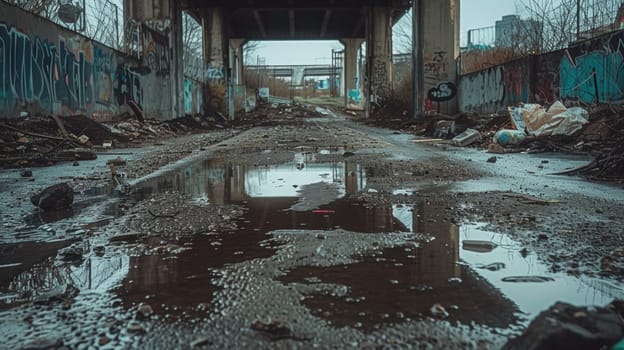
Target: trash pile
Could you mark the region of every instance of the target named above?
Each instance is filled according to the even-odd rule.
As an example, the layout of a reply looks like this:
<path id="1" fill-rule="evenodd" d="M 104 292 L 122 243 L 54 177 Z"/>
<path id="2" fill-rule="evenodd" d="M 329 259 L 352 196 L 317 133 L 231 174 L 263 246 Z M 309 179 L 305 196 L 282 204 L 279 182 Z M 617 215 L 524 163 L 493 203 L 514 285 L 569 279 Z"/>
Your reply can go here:
<path id="1" fill-rule="evenodd" d="M 503 128 L 496 130 L 492 136 L 492 141 L 488 146 L 488 151 L 495 153 L 522 151 L 533 153 L 553 151 L 575 154 L 584 154 L 593 156 L 595 160 L 584 166 L 559 173 L 560 174 L 580 174 L 596 180 L 624 180 L 624 120 L 621 116 L 622 109 L 617 110 L 605 107 L 601 107 L 589 110 L 579 107 L 566 108 L 562 103 L 557 101 L 547 108 L 536 104 L 526 104 L 516 107 L 508 107 L 508 113 L 512 128 Z"/>
<path id="2" fill-rule="evenodd" d="M 454 145 L 480 147 L 497 154 L 519 152 L 537 153 L 544 152 L 563 152 L 573 154 L 592 155 L 595 159 L 591 162 L 579 168 L 567 170 L 558 174 L 583 175 L 596 180 L 624 180 L 624 107 L 597 107 L 590 109 L 575 107 L 567 108 L 558 101 L 549 106 L 542 106 L 538 104 L 522 104 L 489 116 L 480 116 L 476 114 L 462 114 L 456 117 L 440 115 L 430 116 L 421 121 L 402 121 L 402 127 L 413 133 L 433 137 L 415 142 L 450 140 Z"/>
<path id="3" fill-rule="evenodd" d="M 108 123 L 100 123 L 84 115 L 72 116 L 32 116 L 16 119 L 0 119 L 0 168 L 15 168 L 51 165 L 60 161 L 74 161 L 92 159 L 97 157 L 95 150 L 117 147 L 127 147 L 137 144 L 219 127 L 219 122 L 215 120 L 206 120 L 200 117 L 185 117 L 163 122 L 151 119 L 140 120 L 132 118 L 126 118 Z"/>

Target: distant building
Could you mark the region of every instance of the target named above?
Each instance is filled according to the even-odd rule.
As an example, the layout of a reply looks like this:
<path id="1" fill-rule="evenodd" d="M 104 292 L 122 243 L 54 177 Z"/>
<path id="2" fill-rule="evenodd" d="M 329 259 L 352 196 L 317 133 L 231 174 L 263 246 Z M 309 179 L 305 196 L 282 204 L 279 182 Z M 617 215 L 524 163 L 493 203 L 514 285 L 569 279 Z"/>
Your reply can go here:
<path id="1" fill-rule="evenodd" d="M 525 50 L 537 50 L 539 47 L 543 26 L 541 22 L 531 19 L 522 19 L 517 15 L 507 15 L 495 23 L 495 46 L 505 48 L 517 48 Z"/>

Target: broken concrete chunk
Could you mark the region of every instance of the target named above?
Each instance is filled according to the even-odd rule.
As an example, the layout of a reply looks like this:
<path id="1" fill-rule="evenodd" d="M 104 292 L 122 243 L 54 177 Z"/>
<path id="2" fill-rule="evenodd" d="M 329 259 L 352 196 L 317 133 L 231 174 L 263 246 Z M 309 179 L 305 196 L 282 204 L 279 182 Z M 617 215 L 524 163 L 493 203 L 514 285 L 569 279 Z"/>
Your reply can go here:
<path id="1" fill-rule="evenodd" d="M 61 183 L 49 187 L 34 195 L 30 198 L 32 204 L 43 210 L 48 211 L 57 210 L 71 207 L 74 197 L 73 189 L 66 183 Z"/>

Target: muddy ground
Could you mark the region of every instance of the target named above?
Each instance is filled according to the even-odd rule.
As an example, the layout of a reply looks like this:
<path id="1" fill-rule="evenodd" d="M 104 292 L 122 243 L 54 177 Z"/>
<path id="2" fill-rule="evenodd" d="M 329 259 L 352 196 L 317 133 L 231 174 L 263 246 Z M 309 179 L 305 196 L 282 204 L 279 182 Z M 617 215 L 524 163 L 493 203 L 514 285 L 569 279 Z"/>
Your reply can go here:
<path id="1" fill-rule="evenodd" d="M 3 233 L 0 246 L 0 303 L 0 348 L 158 348 L 439 348 L 498 349 L 523 331 L 535 316 L 557 301 L 601 307 L 624 296 L 622 280 L 624 276 L 624 190 L 621 184 L 594 183 L 581 178 L 549 175 L 588 162 L 587 158 L 557 154 L 516 154 L 492 155 L 480 150 L 459 148 L 447 144 L 415 143 L 411 134 L 366 126 L 329 110 L 284 119 L 279 110 L 269 111 L 255 127 L 238 127 L 161 141 L 141 149 L 115 149 L 100 154 L 97 161 L 35 169 L 33 182 L 20 177 L 18 169 L 0 172 Z M 36 189 L 66 180 L 77 194 L 73 209 L 55 213 L 39 212 L 28 200 Z M 106 162 L 119 156 L 128 162 L 115 169 L 122 175 L 114 182 Z"/>

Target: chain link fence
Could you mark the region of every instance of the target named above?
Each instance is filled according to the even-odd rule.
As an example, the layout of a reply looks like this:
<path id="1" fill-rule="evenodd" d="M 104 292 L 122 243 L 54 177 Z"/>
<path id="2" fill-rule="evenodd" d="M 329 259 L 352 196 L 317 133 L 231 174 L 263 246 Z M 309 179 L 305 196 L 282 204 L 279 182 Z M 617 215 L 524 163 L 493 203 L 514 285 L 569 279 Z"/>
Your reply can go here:
<path id="1" fill-rule="evenodd" d="M 118 50 L 122 49 L 124 40 L 120 40 L 120 32 L 123 32 L 123 23 L 119 21 L 123 17 L 121 0 L 80 0 L 76 1 L 64 0 L 0 0 L 17 6 L 23 9 L 53 22 L 61 26 L 79 33 L 94 40 Z"/>

